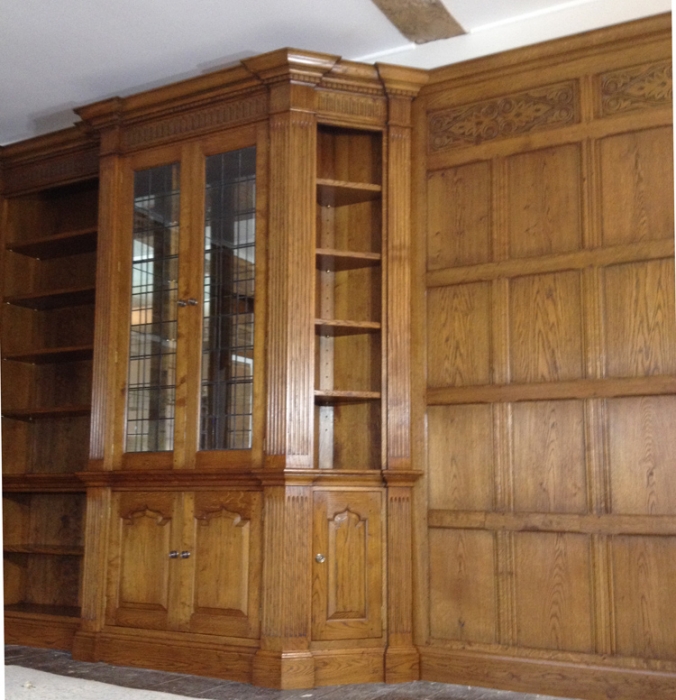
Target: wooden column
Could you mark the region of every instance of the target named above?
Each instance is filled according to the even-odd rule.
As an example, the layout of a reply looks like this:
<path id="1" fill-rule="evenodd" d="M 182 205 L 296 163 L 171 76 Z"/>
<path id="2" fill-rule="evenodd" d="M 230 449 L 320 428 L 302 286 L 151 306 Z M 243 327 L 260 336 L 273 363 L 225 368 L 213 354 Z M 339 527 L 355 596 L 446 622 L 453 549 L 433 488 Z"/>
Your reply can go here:
<path id="1" fill-rule="evenodd" d="M 117 287 L 117 266 L 119 243 L 120 181 L 119 128 L 111 123 L 101 134 L 99 181 L 99 208 L 97 242 L 97 262 L 91 427 L 88 471 L 98 472 L 112 469 L 114 442 L 114 416 L 115 338 L 119 327 L 118 308 L 113 301 Z M 107 555 L 111 494 L 110 488 L 98 485 L 88 488 L 84 537 L 85 541 L 85 555 L 83 563 L 81 627 L 75 636 L 72 653 L 74 658 L 87 661 L 96 661 L 96 634 L 103 629 L 105 604 Z M 109 100 L 105 106 L 115 108 L 115 100 Z"/>
<path id="2" fill-rule="evenodd" d="M 270 87 L 270 149 L 268 279 L 268 335 L 266 339 L 267 367 L 267 420 L 264 453 L 264 547 L 261 645 L 254 661 L 253 682 L 257 685 L 287 689 L 314 686 L 314 661 L 310 651 L 312 487 L 289 475 L 289 470 L 311 470 L 313 464 L 314 376 L 314 289 L 316 128 L 314 87 L 335 63 L 338 57 L 309 54 L 284 49 L 246 61 L 244 65 Z"/>
<path id="3" fill-rule="evenodd" d="M 378 72 L 387 92 L 389 109 L 386 137 L 387 168 L 386 179 L 386 228 L 384 248 L 385 300 L 384 310 L 386 337 L 383 385 L 385 389 L 383 403 L 385 422 L 385 477 L 387 484 L 387 600 L 388 636 L 385 660 L 385 679 L 389 684 L 419 679 L 419 655 L 413 644 L 412 505 L 412 488 L 418 476 L 411 468 L 411 189 L 411 101 L 428 78 L 424 72 L 406 68 L 378 65 Z"/>

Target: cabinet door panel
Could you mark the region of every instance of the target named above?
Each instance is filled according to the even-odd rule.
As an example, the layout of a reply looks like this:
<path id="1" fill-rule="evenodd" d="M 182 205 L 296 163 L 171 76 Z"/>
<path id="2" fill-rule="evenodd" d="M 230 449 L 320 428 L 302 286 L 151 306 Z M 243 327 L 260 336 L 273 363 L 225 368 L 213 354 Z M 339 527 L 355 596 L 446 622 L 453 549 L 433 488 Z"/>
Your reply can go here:
<path id="1" fill-rule="evenodd" d="M 382 634 L 382 563 L 381 492 L 315 492 L 315 500 L 313 536 L 314 551 L 312 636 L 316 640 L 379 638 Z"/>
<path id="2" fill-rule="evenodd" d="M 152 629 L 166 629 L 170 624 L 169 616 L 172 582 L 177 561 L 169 557 L 169 551 L 177 548 L 176 535 L 179 531 L 175 522 L 179 495 L 162 493 L 115 494 L 114 501 L 114 520 L 111 535 L 111 557 L 109 565 L 109 577 L 107 623 L 111 624 Z"/>
<path id="3" fill-rule="evenodd" d="M 190 598 L 190 631 L 240 637 L 257 636 L 260 575 L 260 520 L 261 500 L 259 492 L 223 492 L 218 493 L 196 493 L 195 498 L 194 513 L 191 524 L 193 545 L 191 579 L 186 585 L 186 591 Z"/>

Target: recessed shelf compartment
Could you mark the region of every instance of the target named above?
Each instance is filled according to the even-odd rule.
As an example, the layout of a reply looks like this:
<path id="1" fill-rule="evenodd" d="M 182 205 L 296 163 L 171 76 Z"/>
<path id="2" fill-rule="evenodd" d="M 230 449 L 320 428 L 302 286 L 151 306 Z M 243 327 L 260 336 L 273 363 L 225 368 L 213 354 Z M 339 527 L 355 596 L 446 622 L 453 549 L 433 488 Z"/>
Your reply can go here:
<path id="1" fill-rule="evenodd" d="M 379 322 L 369 321 L 333 320 L 325 319 L 315 319 L 315 329 L 317 333 L 327 336 L 348 335 L 367 333 L 376 333 L 381 331 L 381 325 Z"/>
<path id="2" fill-rule="evenodd" d="M 380 198 L 382 193 L 382 189 L 381 185 L 368 183 L 353 182 L 323 178 L 317 178 L 317 203 L 321 206 L 338 207 L 370 201 L 376 200 Z"/>
<path id="3" fill-rule="evenodd" d="M 65 406 L 19 409 L 2 409 L 2 417 L 31 422 L 36 420 L 62 418 L 67 418 L 90 415 L 91 409 L 91 405 L 69 405 Z"/>
<path id="4" fill-rule="evenodd" d="M 29 352 L 19 353 L 4 356 L 3 359 L 18 362 L 33 364 L 52 364 L 92 360 L 94 346 L 88 345 L 86 346 L 79 346 L 56 348 L 46 348 Z"/>
<path id="5" fill-rule="evenodd" d="M 30 257 L 43 260 L 52 259 L 96 251 L 97 244 L 97 227 L 87 227 L 85 228 L 38 238 L 23 242 L 11 242 L 6 245 L 8 250 Z"/>
<path id="6" fill-rule="evenodd" d="M 317 268 L 320 270 L 341 271 L 350 270 L 381 265 L 382 256 L 378 253 L 351 251 L 339 249 L 323 248 L 318 248 L 316 252 Z"/>
<path id="7" fill-rule="evenodd" d="M 93 304 L 95 299 L 95 289 L 92 285 L 86 287 L 54 290 L 49 292 L 38 292 L 30 294 L 17 296 L 5 297 L 4 302 L 7 304 L 38 310 L 58 309 L 60 308 Z"/>

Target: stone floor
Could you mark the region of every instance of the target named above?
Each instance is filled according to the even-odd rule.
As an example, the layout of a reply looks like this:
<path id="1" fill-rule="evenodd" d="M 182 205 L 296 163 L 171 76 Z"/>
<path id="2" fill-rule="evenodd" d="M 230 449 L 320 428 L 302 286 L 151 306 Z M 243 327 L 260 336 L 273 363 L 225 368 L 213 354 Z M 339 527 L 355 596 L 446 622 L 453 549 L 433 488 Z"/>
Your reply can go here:
<path id="1" fill-rule="evenodd" d="M 217 700 L 432 700 L 557 700 L 548 696 L 525 694 L 422 681 L 396 685 L 371 684 L 325 687 L 310 690 L 278 691 L 253 687 L 245 684 L 189 675 L 126 667 L 114 666 L 103 663 L 90 663 L 75 661 L 65 652 L 17 646 L 5 646 L 5 664 L 27 667 L 65 676 L 73 676 L 125 687 L 153 690 L 196 698 Z"/>

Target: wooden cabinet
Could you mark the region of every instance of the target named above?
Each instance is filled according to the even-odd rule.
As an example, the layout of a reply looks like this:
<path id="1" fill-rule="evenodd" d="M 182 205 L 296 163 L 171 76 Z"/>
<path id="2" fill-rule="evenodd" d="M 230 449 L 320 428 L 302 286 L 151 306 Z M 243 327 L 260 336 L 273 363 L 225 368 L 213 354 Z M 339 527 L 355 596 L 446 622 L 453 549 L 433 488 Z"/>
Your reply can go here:
<path id="1" fill-rule="evenodd" d="M 45 645 L 62 648 L 70 646 L 80 618 L 82 565 L 84 546 L 85 488 L 74 475 L 87 467 L 91 409 L 98 196 L 95 146 L 71 130 L 8 148 L 7 167 L 9 175 L 1 222 L 2 300 L 0 342 L 2 349 L 2 430 L 4 573 L 7 640 L 29 644 L 40 638 Z M 57 165 L 69 159 L 74 151 L 87 156 L 67 175 Z"/>
<path id="2" fill-rule="evenodd" d="M 240 66 L 122 99 L 107 100 L 77 110 L 99 147 L 99 195 L 95 184 L 62 183 L 42 197 L 57 202 L 42 219 L 59 221 L 42 234 L 30 194 L 22 192 L 5 207 L 8 274 L 3 334 L 20 317 L 31 338 L 2 346 L 17 370 L 3 401 L 9 471 L 25 477 L 49 471 L 51 492 L 39 497 L 26 488 L 10 499 L 8 513 L 25 513 L 26 526 L 11 525 L 11 604 L 58 604 L 81 611 L 73 651 L 75 657 L 203 673 L 282 688 L 418 677 L 411 632 L 411 573 L 398 562 L 410 556 L 411 534 L 408 402 L 409 182 L 392 164 L 410 160 L 411 101 L 426 77 L 415 69 L 361 66 L 331 56 L 287 49 L 245 60 Z M 66 528 L 56 540 L 38 541 L 45 524 L 70 508 L 78 515 L 78 535 Z M 49 594 L 37 595 L 24 558 L 51 557 Z M 389 617 L 383 602 L 393 595 L 404 602 L 404 613 Z M 398 526 L 386 527 L 396 491 Z M 68 582 L 68 592 L 56 596 L 56 579 Z M 34 233 L 16 233 L 25 218 Z M 53 481 L 66 473 L 70 491 Z"/>
<path id="3" fill-rule="evenodd" d="M 228 637 L 255 637 L 258 633 L 258 617 L 260 574 L 260 494 L 253 492 L 123 492 L 114 494 L 109 554 L 109 577 L 106 622 L 111 625 L 144 629 L 177 630 Z"/>

